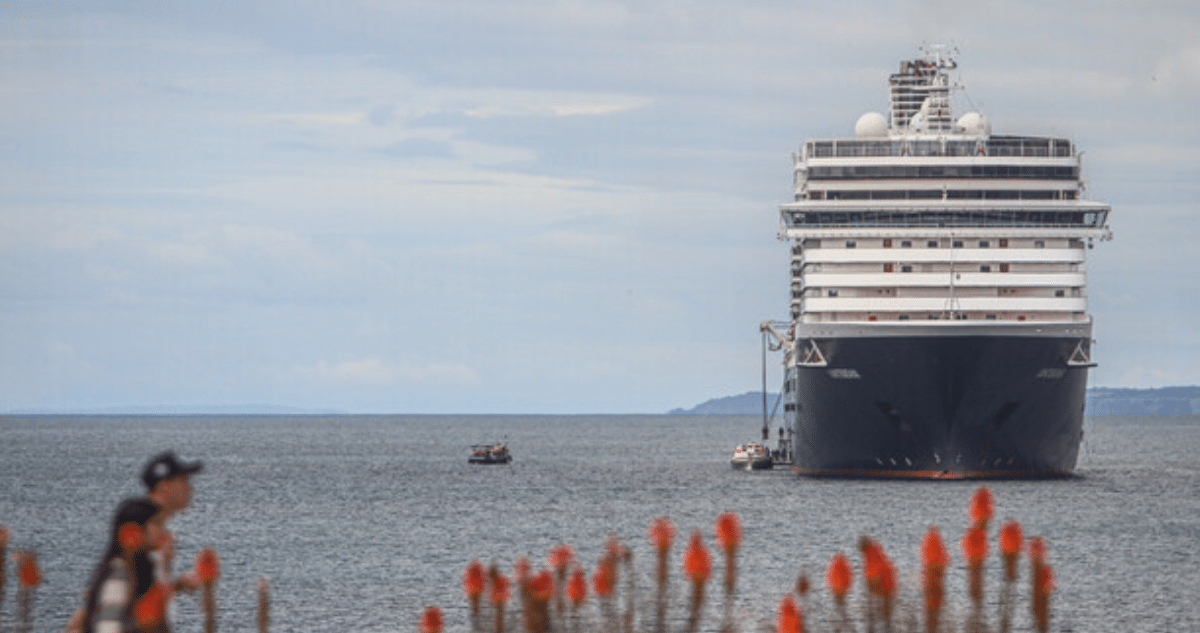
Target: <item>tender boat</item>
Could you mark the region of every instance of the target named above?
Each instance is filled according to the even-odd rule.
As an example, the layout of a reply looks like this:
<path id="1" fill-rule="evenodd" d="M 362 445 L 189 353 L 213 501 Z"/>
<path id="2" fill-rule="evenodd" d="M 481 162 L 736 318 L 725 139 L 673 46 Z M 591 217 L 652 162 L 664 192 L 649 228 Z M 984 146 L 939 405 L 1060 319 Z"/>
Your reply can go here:
<path id="1" fill-rule="evenodd" d="M 735 447 L 730 461 L 732 468 L 744 470 L 760 470 L 773 468 L 773 459 L 769 450 L 759 442 L 750 441 Z"/>
<path id="2" fill-rule="evenodd" d="M 471 464 L 509 464 L 512 460 L 506 441 L 501 443 L 473 445 L 471 451 L 468 461 Z"/>

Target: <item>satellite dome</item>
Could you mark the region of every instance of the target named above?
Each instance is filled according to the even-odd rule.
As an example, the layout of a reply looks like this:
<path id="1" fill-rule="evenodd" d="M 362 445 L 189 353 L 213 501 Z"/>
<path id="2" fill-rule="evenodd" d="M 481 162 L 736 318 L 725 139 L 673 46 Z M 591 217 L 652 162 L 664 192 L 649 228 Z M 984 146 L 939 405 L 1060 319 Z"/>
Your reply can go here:
<path id="1" fill-rule="evenodd" d="M 965 134 L 979 136 L 990 136 L 991 132 L 991 125 L 985 116 L 977 112 L 968 112 L 958 119 L 957 125 Z"/>
<path id="2" fill-rule="evenodd" d="M 875 112 L 868 112 L 860 117 L 855 126 L 855 136 L 858 138 L 872 138 L 885 137 L 887 134 L 887 126 L 886 121 L 882 114 Z"/>

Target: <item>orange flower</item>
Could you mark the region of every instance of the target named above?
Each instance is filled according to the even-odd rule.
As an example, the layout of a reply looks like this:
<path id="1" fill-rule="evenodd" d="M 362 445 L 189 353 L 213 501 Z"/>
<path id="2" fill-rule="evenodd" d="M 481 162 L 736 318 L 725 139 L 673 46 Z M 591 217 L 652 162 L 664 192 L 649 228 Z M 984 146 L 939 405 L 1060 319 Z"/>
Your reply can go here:
<path id="1" fill-rule="evenodd" d="M 950 559 L 940 532 L 935 526 L 931 526 L 928 530 L 922 542 L 921 552 L 923 564 L 928 568 L 937 569 L 944 569 L 949 565 Z"/>
<path id="2" fill-rule="evenodd" d="M 878 593 L 881 589 L 881 583 L 890 563 L 881 545 L 864 536 L 860 541 L 860 549 L 864 557 L 864 572 L 869 590 Z"/>
<path id="3" fill-rule="evenodd" d="M 989 489 L 985 486 L 980 486 L 974 494 L 971 500 L 969 508 L 969 515 L 973 525 L 985 527 L 992 517 L 994 508 L 993 496 Z"/>
<path id="4" fill-rule="evenodd" d="M 549 602 L 553 594 L 554 586 L 554 580 L 551 574 L 548 570 L 544 570 L 529 580 L 529 585 L 530 595 L 536 600 L 543 602 Z"/>
<path id="5" fill-rule="evenodd" d="M 140 629 L 150 629 L 156 626 L 164 619 L 167 595 L 161 584 L 153 583 L 152 587 L 138 599 L 134 607 L 134 617 Z"/>
<path id="6" fill-rule="evenodd" d="M 569 579 L 566 588 L 567 596 L 575 607 L 579 607 L 586 597 L 587 593 L 586 577 L 584 571 L 577 566 Z"/>
<path id="7" fill-rule="evenodd" d="M 718 516 L 716 523 L 716 539 L 719 545 L 727 552 L 733 552 L 739 547 L 742 535 L 740 520 L 737 514 L 733 512 L 725 512 Z"/>
<path id="8" fill-rule="evenodd" d="M 896 592 L 896 576 L 895 567 L 888 558 L 884 557 L 879 573 L 878 584 L 878 590 L 881 595 L 887 598 L 893 598 Z"/>
<path id="9" fill-rule="evenodd" d="M 827 584 L 829 588 L 839 602 L 843 601 L 845 596 L 852 584 L 852 569 L 848 558 L 840 552 L 834 554 L 827 569 L 826 578 Z"/>
<path id="10" fill-rule="evenodd" d="M 473 560 L 467 567 L 464 573 L 463 582 L 464 591 L 470 599 L 475 600 L 482 594 L 486 586 L 486 580 L 485 569 L 481 562 L 477 560 Z"/>
<path id="11" fill-rule="evenodd" d="M 202 583 L 208 585 L 216 581 L 220 573 L 220 564 L 216 551 L 210 548 L 205 548 L 197 554 L 195 569 L 197 576 Z"/>
<path id="12" fill-rule="evenodd" d="M 615 559 L 619 559 L 627 552 L 616 535 L 610 535 L 607 539 L 605 549 L 606 547 L 607 554 Z"/>
<path id="13" fill-rule="evenodd" d="M 1018 556 L 1022 548 L 1024 538 L 1021 526 L 1017 521 L 1008 521 L 1001 527 L 999 537 L 1000 549 L 1004 556 L 1009 557 L 1014 557 Z"/>
<path id="14" fill-rule="evenodd" d="M 28 588 L 35 587 L 41 583 L 41 572 L 38 564 L 36 555 L 32 552 L 23 552 L 18 557 L 17 567 L 18 566 L 17 574 L 21 584 Z"/>
<path id="15" fill-rule="evenodd" d="M 977 524 L 975 527 L 968 528 L 961 542 L 962 549 L 964 556 L 968 562 L 974 565 L 982 564 L 987 555 L 988 549 L 988 544 L 987 533 L 985 529 Z"/>
<path id="16" fill-rule="evenodd" d="M 510 597 L 510 583 L 506 576 L 496 573 L 492 579 L 492 589 L 490 595 L 491 602 L 498 606 L 506 604 Z"/>
<path id="17" fill-rule="evenodd" d="M 1044 563 L 1047 549 L 1045 540 L 1041 537 L 1032 537 L 1029 542 L 1029 553 L 1030 559 L 1036 563 Z"/>
<path id="18" fill-rule="evenodd" d="M 523 582 L 528 579 L 531 572 L 532 565 L 528 558 L 528 557 L 523 556 L 514 563 L 514 576 L 518 583 Z"/>
<path id="19" fill-rule="evenodd" d="M 673 542 L 675 534 L 675 528 L 671 521 L 666 517 L 660 517 L 653 522 L 649 530 L 649 535 L 656 548 L 660 553 L 669 550 Z"/>
<path id="20" fill-rule="evenodd" d="M 1042 564 L 1037 569 L 1037 574 L 1035 590 L 1041 595 L 1046 596 L 1055 591 L 1056 586 L 1053 569 L 1049 564 Z"/>
<path id="21" fill-rule="evenodd" d="M 574 557 L 574 550 L 569 544 L 562 544 L 552 548 L 550 551 L 549 560 L 551 567 L 563 574 L 567 567 Z"/>
<path id="22" fill-rule="evenodd" d="M 117 538 L 119 543 L 123 550 L 130 552 L 141 549 L 144 541 L 144 532 L 143 527 L 136 523 L 130 522 L 122 524 L 118 529 Z"/>
<path id="23" fill-rule="evenodd" d="M 688 547 L 685 551 L 682 563 L 684 571 L 696 584 L 702 584 L 707 580 L 711 572 L 711 556 L 702 541 L 701 533 L 697 530 L 692 533 Z"/>
<path id="24" fill-rule="evenodd" d="M 787 594 L 781 601 L 778 608 L 777 624 L 776 629 L 777 633 L 804 633 L 804 620 L 803 615 L 791 594 Z"/>
<path id="25" fill-rule="evenodd" d="M 605 598 L 611 595 L 615 588 L 615 562 L 610 557 L 606 557 L 600 564 L 593 576 L 593 590 L 600 598 Z"/>
<path id="26" fill-rule="evenodd" d="M 443 629 L 444 623 L 443 614 L 440 608 L 436 606 L 430 606 L 424 612 L 420 626 L 421 633 L 440 633 Z"/>

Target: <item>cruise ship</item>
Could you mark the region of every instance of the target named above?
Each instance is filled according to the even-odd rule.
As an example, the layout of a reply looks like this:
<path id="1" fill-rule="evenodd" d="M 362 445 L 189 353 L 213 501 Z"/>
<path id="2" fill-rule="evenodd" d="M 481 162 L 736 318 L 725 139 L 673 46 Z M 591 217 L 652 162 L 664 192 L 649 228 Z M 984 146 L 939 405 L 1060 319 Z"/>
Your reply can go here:
<path id="1" fill-rule="evenodd" d="M 1093 341 L 1086 289 L 1086 255 L 1096 242 L 1110 240 L 1109 205 L 1086 200 L 1080 152 L 1069 138 L 993 134 L 990 121 L 980 112 L 951 113 L 956 52 L 934 46 L 903 62 L 891 77 L 888 114 L 868 113 L 857 119 L 853 138 L 809 139 L 794 157 L 794 200 L 780 205 L 780 239 L 791 242 L 791 320 L 761 324 L 784 363 L 784 415 L 793 432 L 793 466 L 802 473 L 815 475 L 930 478 L 1052 477 L 1072 474 L 1083 435 L 1084 406 Z"/>

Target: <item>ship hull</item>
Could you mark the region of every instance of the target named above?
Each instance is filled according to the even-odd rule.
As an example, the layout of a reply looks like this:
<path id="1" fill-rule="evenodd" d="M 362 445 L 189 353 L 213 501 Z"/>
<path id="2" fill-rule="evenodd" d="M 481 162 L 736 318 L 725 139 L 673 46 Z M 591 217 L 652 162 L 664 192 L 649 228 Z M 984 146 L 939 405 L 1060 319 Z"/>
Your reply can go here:
<path id="1" fill-rule="evenodd" d="M 1088 363 L 1068 362 L 1082 339 L 1077 336 L 860 336 L 812 338 L 822 353 L 821 363 L 793 365 L 788 372 L 793 394 L 794 466 L 802 473 L 817 475 L 936 478 L 1061 477 L 1073 473 L 1082 439 Z"/>

